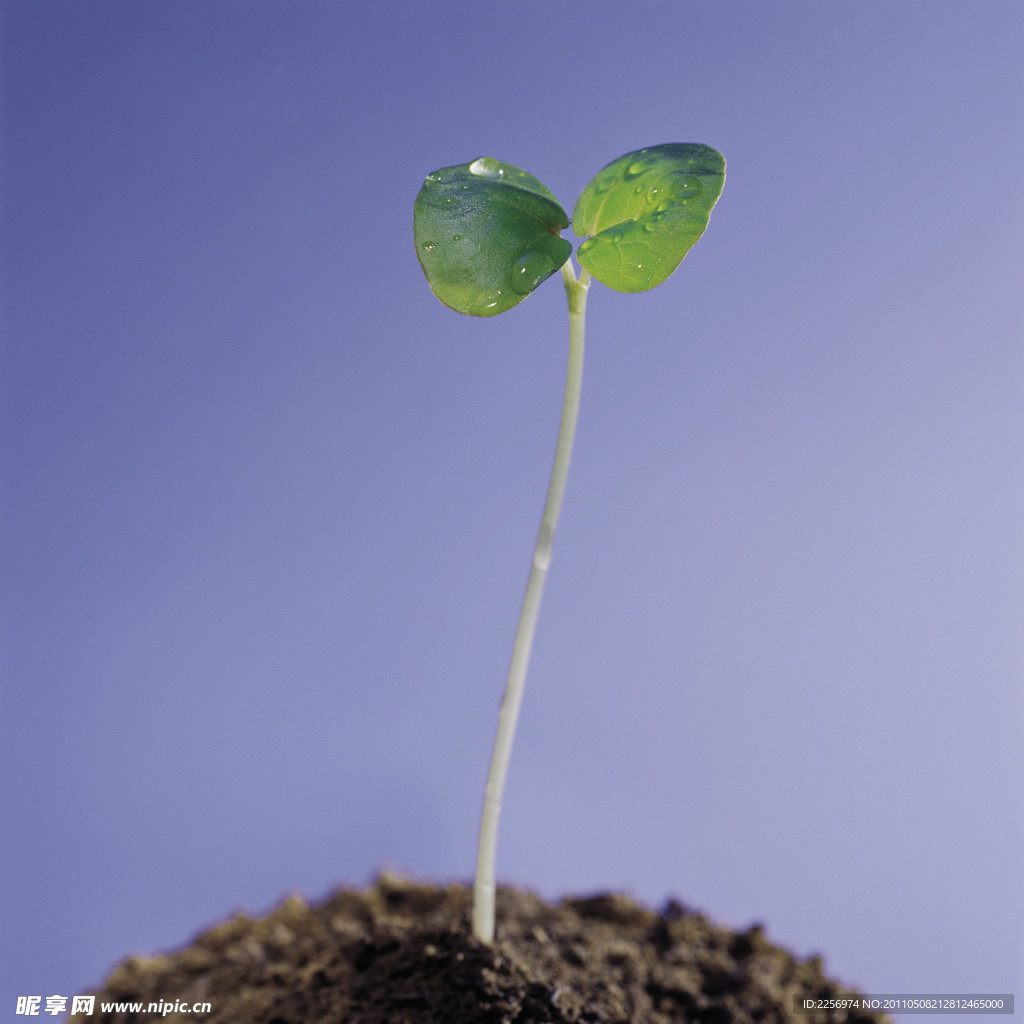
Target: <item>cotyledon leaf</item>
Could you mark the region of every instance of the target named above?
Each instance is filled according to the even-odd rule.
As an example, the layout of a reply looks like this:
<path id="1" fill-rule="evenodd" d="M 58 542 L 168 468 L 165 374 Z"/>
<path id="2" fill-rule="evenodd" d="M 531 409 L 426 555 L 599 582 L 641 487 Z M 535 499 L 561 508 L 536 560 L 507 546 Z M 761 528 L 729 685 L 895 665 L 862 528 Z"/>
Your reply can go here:
<path id="1" fill-rule="evenodd" d="M 414 204 L 414 236 L 417 256 L 430 286 L 439 301 L 459 312 L 477 316 L 494 316 L 516 305 L 566 262 L 573 247 L 558 234 L 570 221 L 552 193 L 541 182 L 520 168 L 484 156 L 470 163 L 443 168 L 427 176 Z"/>
<path id="2" fill-rule="evenodd" d="M 725 177 L 725 159 L 717 150 L 702 144 L 677 143 L 650 147 L 626 154 L 603 168 L 582 191 L 573 212 L 573 231 L 581 237 L 589 236 L 577 249 L 579 264 L 605 285 L 621 292 L 642 292 L 661 284 L 676 268 L 707 227 L 710 214 L 721 193 Z"/>

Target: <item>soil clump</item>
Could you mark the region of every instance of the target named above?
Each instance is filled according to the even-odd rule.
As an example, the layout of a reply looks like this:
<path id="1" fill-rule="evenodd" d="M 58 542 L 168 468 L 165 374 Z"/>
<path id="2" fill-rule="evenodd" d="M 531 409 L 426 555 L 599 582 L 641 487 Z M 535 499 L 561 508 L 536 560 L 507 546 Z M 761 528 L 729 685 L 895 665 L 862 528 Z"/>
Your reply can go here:
<path id="1" fill-rule="evenodd" d="M 554 906 L 527 892 L 499 889 L 497 905 L 498 935 L 493 948 L 480 945 L 469 934 L 471 892 L 464 886 L 432 887 L 385 873 L 367 890 L 341 889 L 312 907 L 293 895 L 260 920 L 239 915 L 199 935 L 192 945 L 168 955 L 129 959 L 116 967 L 96 996 L 93 1015 L 71 1015 L 67 1021 L 94 1024 L 132 1024 L 160 1020 L 168 1024 L 628 1024 L 892 1024 L 884 1014 L 839 1010 L 795 1014 L 793 998 L 830 999 L 850 996 L 853 991 L 826 977 L 819 957 L 802 960 L 768 941 L 759 925 L 740 932 L 722 927 L 672 900 L 658 913 L 616 894 L 563 899 Z M 147 1005 L 161 1001 L 186 1006 L 206 1002 L 210 1012 L 146 1012 Z M 141 1010 L 102 1008 L 102 1003 L 142 1003 Z"/>

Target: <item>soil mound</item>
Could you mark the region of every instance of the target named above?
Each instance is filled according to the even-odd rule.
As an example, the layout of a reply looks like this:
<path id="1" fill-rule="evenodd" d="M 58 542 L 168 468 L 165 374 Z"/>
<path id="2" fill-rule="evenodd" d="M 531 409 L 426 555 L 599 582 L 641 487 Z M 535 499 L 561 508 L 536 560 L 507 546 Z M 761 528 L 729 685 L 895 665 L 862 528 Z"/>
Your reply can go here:
<path id="1" fill-rule="evenodd" d="M 673 900 L 657 913 L 618 894 L 566 899 L 553 906 L 526 892 L 500 889 L 497 902 L 498 938 L 490 949 L 469 936 L 470 890 L 460 886 L 437 888 L 382 874 L 367 891 L 341 889 L 315 907 L 292 896 L 261 920 L 238 916 L 200 935 L 191 946 L 169 955 L 128 959 L 114 970 L 97 996 L 93 1014 L 66 1018 L 91 1024 L 134 1024 L 145 1021 L 218 1024 L 627 1024 L 757 1024 L 891 1023 L 887 1017 L 854 1010 L 794 1014 L 794 998 L 836 999 L 852 992 L 825 976 L 818 956 L 802 961 L 766 939 L 759 925 L 741 932 L 719 927 Z M 210 1003 L 208 1012 L 165 1012 L 174 1000 L 191 1011 L 194 1003 Z M 100 1007 L 114 1002 L 143 1004 L 139 1009 Z"/>

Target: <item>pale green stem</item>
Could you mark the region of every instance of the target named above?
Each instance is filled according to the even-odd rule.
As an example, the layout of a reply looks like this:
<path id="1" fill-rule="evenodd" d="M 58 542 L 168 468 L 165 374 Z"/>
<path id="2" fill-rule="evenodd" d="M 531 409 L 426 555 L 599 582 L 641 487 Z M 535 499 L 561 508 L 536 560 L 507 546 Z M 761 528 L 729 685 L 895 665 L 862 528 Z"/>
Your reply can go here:
<path id="1" fill-rule="evenodd" d="M 554 463 L 513 649 L 485 793 L 474 890 L 472 927 L 474 937 L 486 944 L 493 943 L 495 928 L 495 868 L 498 824 L 511 751 L 546 577 L 551 558 L 554 537 L 566 485 L 578 414 L 583 364 L 585 304 L 591 275 L 583 269 L 577 281 L 570 259 L 561 267 L 568 300 L 570 321 L 569 354 L 566 386 Z"/>

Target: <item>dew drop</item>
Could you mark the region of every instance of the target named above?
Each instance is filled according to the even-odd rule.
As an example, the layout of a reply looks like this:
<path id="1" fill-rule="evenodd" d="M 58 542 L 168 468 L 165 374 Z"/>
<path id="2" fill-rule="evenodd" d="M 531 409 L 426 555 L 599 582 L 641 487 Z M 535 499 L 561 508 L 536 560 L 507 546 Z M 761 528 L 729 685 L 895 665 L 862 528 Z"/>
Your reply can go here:
<path id="1" fill-rule="evenodd" d="M 470 173 L 479 176 L 491 178 L 500 178 L 504 176 L 504 171 L 499 161 L 486 157 L 481 157 L 470 164 L 469 169 Z"/>
<path id="2" fill-rule="evenodd" d="M 578 249 L 578 254 L 583 255 L 590 253 L 594 253 L 598 258 L 601 253 L 606 253 L 617 248 L 616 242 L 609 238 L 607 232 L 603 232 L 588 239 L 581 244 Z"/>
<path id="3" fill-rule="evenodd" d="M 462 236 L 458 234 L 454 234 L 452 238 L 452 242 L 457 242 L 461 240 Z"/>
<path id="4" fill-rule="evenodd" d="M 671 188 L 671 192 L 674 198 L 678 200 L 684 201 L 695 198 L 700 195 L 702 189 L 702 185 L 698 177 L 690 175 L 679 175 L 672 184 Z"/>
<path id="5" fill-rule="evenodd" d="M 434 242 L 430 241 L 425 241 L 420 245 L 426 251 L 433 250 L 436 246 Z"/>
<path id="6" fill-rule="evenodd" d="M 642 282 L 645 287 L 650 287 L 654 277 L 654 273 L 653 269 L 638 258 L 631 260 L 631 266 L 640 273 L 635 276 Z"/>
<path id="7" fill-rule="evenodd" d="M 511 287 L 517 294 L 525 295 L 530 293 L 556 269 L 554 262 L 546 253 L 534 251 L 528 253 L 521 257 L 513 269 L 511 277 Z"/>
<path id="8" fill-rule="evenodd" d="M 487 297 L 485 301 L 480 303 L 470 303 L 465 306 L 465 312 L 474 315 L 486 315 L 484 311 L 492 309 L 497 306 L 502 294 L 500 289 Z"/>
<path id="9" fill-rule="evenodd" d="M 637 155 L 637 159 L 626 168 L 626 172 L 623 176 L 628 182 L 630 178 L 634 178 L 639 174 L 643 174 L 650 165 L 650 158 L 646 156 L 647 150 L 641 150 Z"/>

